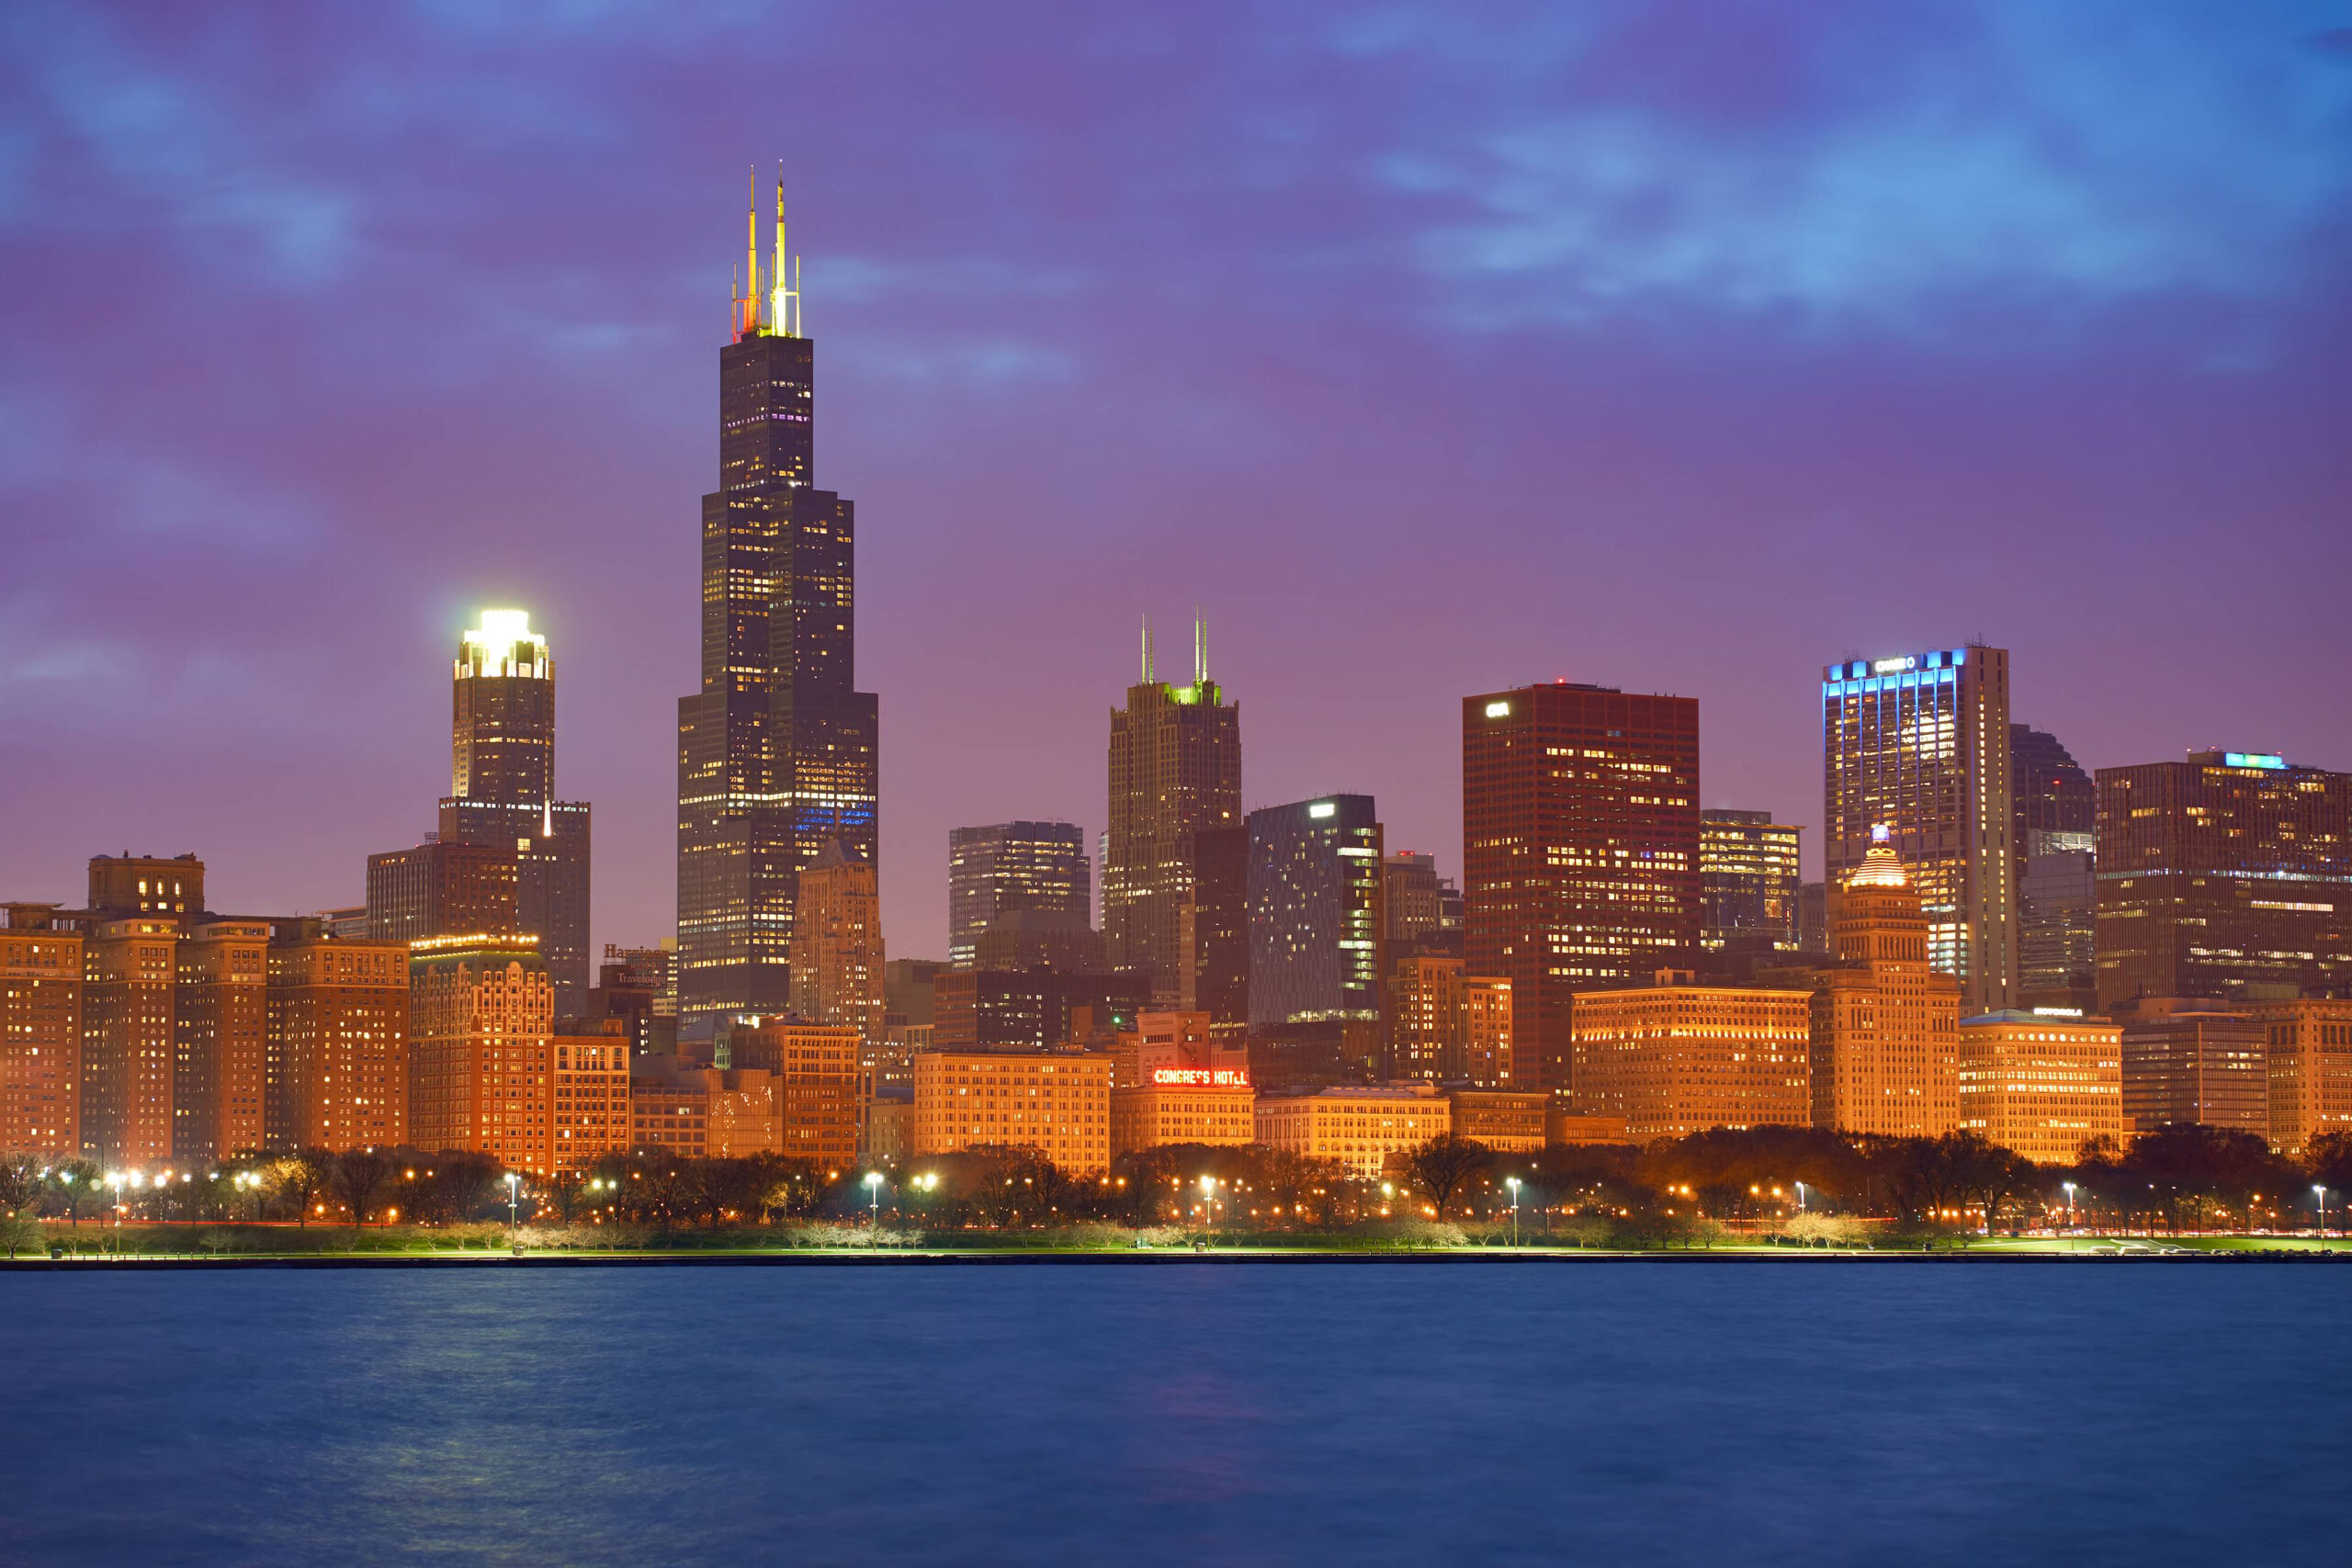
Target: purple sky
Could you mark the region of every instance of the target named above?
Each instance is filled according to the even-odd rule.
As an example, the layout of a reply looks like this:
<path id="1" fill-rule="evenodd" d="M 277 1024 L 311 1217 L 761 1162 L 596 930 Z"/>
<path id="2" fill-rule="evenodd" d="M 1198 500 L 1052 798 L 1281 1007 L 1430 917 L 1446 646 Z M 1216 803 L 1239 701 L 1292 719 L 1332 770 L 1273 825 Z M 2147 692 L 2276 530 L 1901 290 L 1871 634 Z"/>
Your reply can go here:
<path id="1" fill-rule="evenodd" d="M 1819 830 L 1818 665 L 1979 638 L 2015 649 L 2015 707 L 2096 768 L 2226 743 L 2351 768 L 2352 6 L 2149 4 L 1341 6 L 8 6 L 0 33 L 0 897 L 76 898 L 92 852 L 198 851 L 220 908 L 270 912 L 358 901 L 366 853 L 415 841 L 447 784 L 447 671 L 457 628 L 484 603 L 526 605 L 553 639 L 560 682 L 560 790 L 596 805 L 595 942 L 651 940 L 673 928 L 673 704 L 694 682 L 698 496 L 716 482 L 716 372 L 749 162 L 786 160 L 820 369 L 819 478 L 861 507 L 861 683 L 882 694 L 884 893 L 894 953 L 943 951 L 946 829 L 1017 815 L 1103 823 L 1105 715 L 1133 674 L 1137 616 L 1155 617 L 1169 670 L 1194 604 L 1211 616 L 1215 671 L 1241 703 L 1249 802 L 1351 788 L 1378 796 L 1391 838 L 1459 867 L 1458 698 L 1555 675 L 1701 699 L 1705 803 L 1762 807 Z"/>

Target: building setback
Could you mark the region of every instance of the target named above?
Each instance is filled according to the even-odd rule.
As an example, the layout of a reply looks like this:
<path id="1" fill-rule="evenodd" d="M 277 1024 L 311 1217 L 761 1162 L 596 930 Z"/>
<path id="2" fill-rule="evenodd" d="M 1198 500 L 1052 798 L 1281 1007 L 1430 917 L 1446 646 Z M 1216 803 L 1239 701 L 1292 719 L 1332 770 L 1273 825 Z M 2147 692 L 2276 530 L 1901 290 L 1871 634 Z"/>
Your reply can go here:
<path id="1" fill-rule="evenodd" d="M 1677 960 L 1686 963 L 1700 942 L 1699 716 L 1696 699 L 1625 694 L 1611 688 L 1561 682 L 1471 696 L 1463 704 L 1465 953 L 1467 973 L 1510 979 L 1513 1002 L 1511 1088 L 1565 1095 L 1571 1086 L 1570 997 L 1579 991 L 1639 981 Z"/>
<path id="2" fill-rule="evenodd" d="M 789 284 L 780 186 L 770 256 L 747 245 L 745 292 L 737 298 L 732 340 L 720 350 L 719 488 L 702 499 L 700 690 L 679 703 L 677 858 L 680 1038 L 712 1040 L 729 1014 L 782 1012 L 789 1006 L 791 947 L 800 874 L 833 839 L 877 867 L 878 706 L 875 695 L 854 690 L 854 506 L 846 497 L 815 488 L 813 344 L 799 331 L 797 286 Z"/>
<path id="3" fill-rule="evenodd" d="M 2098 770 L 2098 1005 L 2109 1010 L 2140 998 L 2199 997 L 2231 999 L 2296 990 L 2321 994 L 2352 988 L 2352 775 L 2290 764 L 2273 754 L 2201 750 L 2180 761 Z"/>
<path id="4" fill-rule="evenodd" d="M 1971 646 L 1825 667 L 1822 686 L 1825 773 L 1825 861 L 1832 901 L 1847 875 L 1861 864 L 1879 828 L 1885 828 L 1921 898 L 1931 964 L 1960 978 L 1965 1011 L 1980 1015 L 2013 1006 L 2016 983 L 2008 655 L 2003 649 Z"/>

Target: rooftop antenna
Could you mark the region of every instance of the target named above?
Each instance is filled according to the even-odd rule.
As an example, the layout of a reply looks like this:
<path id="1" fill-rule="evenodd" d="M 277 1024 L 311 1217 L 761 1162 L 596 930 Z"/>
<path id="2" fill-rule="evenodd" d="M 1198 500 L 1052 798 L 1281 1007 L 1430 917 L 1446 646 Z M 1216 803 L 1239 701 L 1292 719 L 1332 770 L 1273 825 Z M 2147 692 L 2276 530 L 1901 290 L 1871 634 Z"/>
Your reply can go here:
<path id="1" fill-rule="evenodd" d="M 1196 604 L 1194 628 L 1194 685 L 1204 686 L 1208 683 L 1208 669 L 1205 616 Z"/>
<path id="2" fill-rule="evenodd" d="M 770 299 L 770 331 L 780 335 L 797 336 L 797 259 L 789 269 L 790 282 L 787 281 L 787 247 L 783 165 L 780 159 L 775 189 L 775 224 Z"/>
<path id="3" fill-rule="evenodd" d="M 1154 663 L 1152 644 L 1148 614 L 1142 619 L 1140 641 L 1140 658 L 1141 683 L 1148 685 L 1154 681 Z"/>
<path id="4" fill-rule="evenodd" d="M 759 276 L 757 249 L 756 167 L 750 168 L 749 200 L 747 206 L 747 249 L 743 295 L 741 301 L 742 317 L 738 336 L 754 336 L 758 328 Z"/>

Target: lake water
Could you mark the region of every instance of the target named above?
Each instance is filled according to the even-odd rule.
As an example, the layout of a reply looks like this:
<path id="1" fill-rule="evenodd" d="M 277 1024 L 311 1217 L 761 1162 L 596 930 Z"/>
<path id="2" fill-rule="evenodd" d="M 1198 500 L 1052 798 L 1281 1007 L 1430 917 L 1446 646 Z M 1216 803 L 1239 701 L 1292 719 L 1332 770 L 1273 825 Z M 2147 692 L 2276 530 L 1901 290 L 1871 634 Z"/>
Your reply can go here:
<path id="1" fill-rule="evenodd" d="M 1782 1263 L 1028 1266 L 62 1273 L 0 1275 L 0 1560 L 42 1563 L 637 1563 L 906 1562 L 2327 1562 L 2352 1561 L 2343 1490 L 2352 1455 L 2352 1267 L 1914 1265 L 1791 1260 Z"/>

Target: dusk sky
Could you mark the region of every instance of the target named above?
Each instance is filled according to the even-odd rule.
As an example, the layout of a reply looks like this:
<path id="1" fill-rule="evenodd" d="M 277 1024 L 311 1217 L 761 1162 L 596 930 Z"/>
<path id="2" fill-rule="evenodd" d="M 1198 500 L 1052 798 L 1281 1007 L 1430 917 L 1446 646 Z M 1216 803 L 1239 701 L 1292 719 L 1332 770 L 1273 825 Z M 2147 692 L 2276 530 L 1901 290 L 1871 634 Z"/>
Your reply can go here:
<path id="1" fill-rule="evenodd" d="M 673 931 L 674 704 L 695 686 L 699 497 L 717 484 L 716 378 L 751 165 L 785 172 L 819 368 L 818 479 L 859 505 L 859 684 L 882 699 L 882 894 L 893 955 L 943 954 L 947 829 L 1023 815 L 1103 827 L 1106 730 L 1149 614 L 1172 671 L 1195 604 L 1210 617 L 1213 671 L 1241 705 L 1246 803 L 1369 791 L 1399 847 L 1460 869 L 1460 697 L 1555 676 L 1700 699 L 1704 804 L 1764 807 L 1820 832 L 1819 666 L 1980 639 L 2014 649 L 2014 708 L 2095 769 L 2220 744 L 2351 769 L 2352 6 L 1736 4 L 1476 7 L 1347 6 L 8 6 L 0 32 L 0 897 L 79 901 L 90 854 L 199 852 L 218 909 L 276 914 L 360 901 L 366 854 L 415 843 L 449 785 L 448 672 L 458 630 L 484 604 L 526 606 L 553 642 L 560 697 L 559 792 L 595 805 L 594 942 L 649 942 Z"/>

